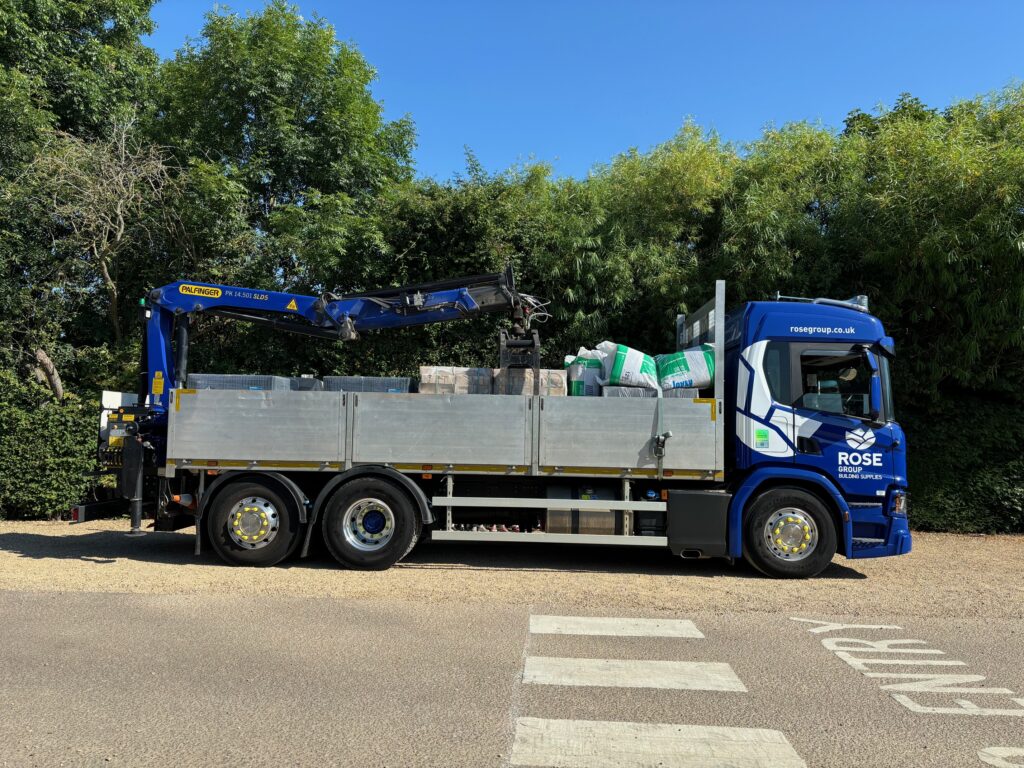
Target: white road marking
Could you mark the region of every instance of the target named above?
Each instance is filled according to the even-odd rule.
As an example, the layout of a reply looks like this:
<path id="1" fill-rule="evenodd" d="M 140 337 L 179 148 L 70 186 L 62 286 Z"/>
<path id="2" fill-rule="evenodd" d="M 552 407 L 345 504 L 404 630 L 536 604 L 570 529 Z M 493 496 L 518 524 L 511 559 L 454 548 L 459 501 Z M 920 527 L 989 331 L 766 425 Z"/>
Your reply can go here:
<path id="1" fill-rule="evenodd" d="M 986 678 L 980 675 L 931 672 L 919 673 L 874 671 L 870 665 L 905 667 L 962 667 L 968 665 L 961 660 L 908 658 L 904 655 L 945 655 L 944 650 L 907 647 L 925 645 L 925 641 L 905 638 L 874 640 L 845 637 L 822 638 L 822 645 L 851 667 L 874 679 L 912 680 L 917 682 L 891 683 L 881 686 L 895 701 L 915 713 L 971 716 L 1024 717 L 1024 698 L 1012 698 L 1015 692 L 1006 688 L 967 688 L 958 684 L 983 682 Z M 954 706 L 934 706 L 922 704 L 903 693 L 893 691 L 904 691 L 934 695 L 964 694 L 1009 696 L 1012 706 L 983 707 L 967 699 L 953 699 Z M 791 617 L 795 621 L 820 625 L 807 630 L 817 634 L 844 629 L 876 629 L 891 628 L 884 625 L 848 625 Z M 903 658 L 864 658 L 855 654 L 874 653 L 903 655 Z"/>
<path id="2" fill-rule="evenodd" d="M 1014 698 L 1010 700 L 1020 707 L 1018 708 L 983 708 L 968 700 L 959 699 L 955 700 L 957 707 L 938 707 L 921 705 L 905 694 L 890 694 L 895 700 L 915 713 L 930 714 L 941 714 L 979 716 L 993 716 L 1024 717 L 1024 698 Z"/>
<path id="3" fill-rule="evenodd" d="M 552 720 L 524 717 L 518 719 L 510 764 L 518 766 L 545 766 L 549 768 L 689 768 L 807 768 L 782 732 L 764 729 L 602 721 Z"/>
<path id="4" fill-rule="evenodd" d="M 530 619 L 530 632 L 536 634 L 558 634 L 625 637 L 662 637 L 696 639 L 701 639 L 705 636 L 698 630 L 692 621 L 683 619 L 633 618 L 533 615 Z"/>
<path id="5" fill-rule="evenodd" d="M 525 659 L 523 682 L 550 685 L 615 687 L 747 692 L 745 687 L 728 663 L 679 661 L 567 658 L 530 656 Z"/>
<path id="6" fill-rule="evenodd" d="M 999 768 L 1024 768 L 1024 748 L 1014 747 L 989 747 L 979 751 L 978 756 L 984 763 Z M 1022 758 L 1020 762 L 1016 761 L 1011 762 L 1004 759 L 1008 757 Z"/>
<path id="7" fill-rule="evenodd" d="M 900 626 L 890 625 L 843 624 L 796 617 L 789 617 L 794 621 L 821 625 L 821 626 L 810 628 L 808 632 L 817 634 L 844 629 L 893 629 L 897 630 L 902 629 Z"/>
<path id="8" fill-rule="evenodd" d="M 949 693 L 965 693 L 1012 696 L 1014 691 L 1007 688 L 983 688 L 961 687 L 957 684 L 985 681 L 985 676 L 968 674 L 961 675 L 955 674 L 932 674 L 870 672 L 865 674 L 866 677 L 873 678 L 913 680 L 918 682 L 885 684 L 881 686 L 882 690 L 908 692 Z"/>
<path id="9" fill-rule="evenodd" d="M 824 647 L 833 651 L 853 652 L 858 653 L 872 651 L 887 653 L 918 654 L 945 655 L 944 651 L 927 648 L 909 648 L 903 646 L 918 645 L 927 645 L 926 641 L 913 639 L 898 639 L 873 641 L 850 638 L 826 638 L 821 641 Z"/>
<path id="10" fill-rule="evenodd" d="M 835 655 L 857 670 L 863 672 L 871 671 L 867 665 L 871 664 L 882 665 L 915 666 L 966 666 L 965 662 L 957 660 L 911 659 L 900 658 L 896 659 L 866 658 L 859 658 L 846 651 L 836 651 Z"/>

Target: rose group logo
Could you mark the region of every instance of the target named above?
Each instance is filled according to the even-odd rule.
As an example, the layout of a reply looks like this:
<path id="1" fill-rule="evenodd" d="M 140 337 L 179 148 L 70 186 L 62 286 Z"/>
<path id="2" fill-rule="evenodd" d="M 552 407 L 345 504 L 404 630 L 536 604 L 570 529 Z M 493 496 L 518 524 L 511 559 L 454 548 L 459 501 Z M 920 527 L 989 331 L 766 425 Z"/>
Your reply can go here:
<path id="1" fill-rule="evenodd" d="M 866 450 L 872 447 L 875 442 L 875 436 L 872 430 L 865 427 L 847 431 L 845 437 L 847 444 L 852 448 L 858 450 Z"/>

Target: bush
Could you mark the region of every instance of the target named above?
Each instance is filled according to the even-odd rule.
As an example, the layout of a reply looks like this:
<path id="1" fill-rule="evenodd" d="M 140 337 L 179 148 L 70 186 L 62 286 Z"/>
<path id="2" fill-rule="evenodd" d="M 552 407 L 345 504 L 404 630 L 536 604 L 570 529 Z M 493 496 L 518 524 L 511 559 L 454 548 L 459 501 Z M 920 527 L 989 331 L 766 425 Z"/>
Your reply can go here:
<path id="1" fill-rule="evenodd" d="M 915 529 L 972 533 L 1024 533 L 1024 426 L 1024 411 L 1018 403 L 964 394 L 951 394 L 938 402 L 930 412 L 905 412 L 897 415 L 908 433 L 909 481 L 912 498 L 910 519 Z"/>
<path id="2" fill-rule="evenodd" d="M 20 380 L 12 371 L 0 369 L 0 518 L 55 518 L 84 497 L 95 481 L 88 475 L 95 467 L 96 432 L 99 407 L 97 402 L 85 401 L 71 394 L 61 402 L 55 401 L 47 389 L 34 383 Z"/>

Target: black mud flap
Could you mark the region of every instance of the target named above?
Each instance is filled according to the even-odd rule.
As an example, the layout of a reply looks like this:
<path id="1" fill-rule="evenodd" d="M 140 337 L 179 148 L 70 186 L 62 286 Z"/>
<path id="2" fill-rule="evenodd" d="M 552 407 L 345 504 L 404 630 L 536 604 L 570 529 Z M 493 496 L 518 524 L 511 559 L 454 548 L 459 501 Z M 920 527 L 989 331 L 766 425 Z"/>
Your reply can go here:
<path id="1" fill-rule="evenodd" d="M 676 555 L 715 557 L 728 555 L 728 512 L 732 495 L 726 492 L 699 490 L 672 490 L 668 492 L 667 513 L 667 535 L 671 552 Z"/>

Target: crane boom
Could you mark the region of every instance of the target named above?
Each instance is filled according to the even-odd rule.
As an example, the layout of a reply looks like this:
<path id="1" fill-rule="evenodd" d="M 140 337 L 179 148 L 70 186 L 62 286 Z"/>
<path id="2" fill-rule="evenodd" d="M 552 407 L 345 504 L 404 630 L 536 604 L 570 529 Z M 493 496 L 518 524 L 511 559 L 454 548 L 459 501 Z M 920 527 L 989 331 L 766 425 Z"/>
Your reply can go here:
<path id="1" fill-rule="evenodd" d="M 191 281 L 178 281 L 152 290 L 142 304 L 146 325 L 144 337 L 145 391 L 140 391 L 140 403 L 148 399 L 150 408 L 157 412 L 165 412 L 168 404 L 168 390 L 173 386 L 183 386 L 187 371 L 189 316 L 198 313 L 206 313 L 266 326 L 289 332 L 343 341 L 356 340 L 361 332 L 438 323 L 480 314 L 508 311 L 513 316 L 514 328 L 520 336 L 528 325 L 531 311 L 539 306 L 537 300 L 516 291 L 511 267 L 503 272 L 343 295 L 326 293 L 319 297 Z"/>

